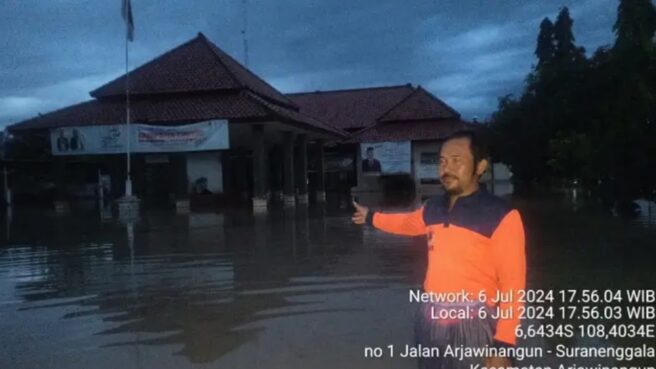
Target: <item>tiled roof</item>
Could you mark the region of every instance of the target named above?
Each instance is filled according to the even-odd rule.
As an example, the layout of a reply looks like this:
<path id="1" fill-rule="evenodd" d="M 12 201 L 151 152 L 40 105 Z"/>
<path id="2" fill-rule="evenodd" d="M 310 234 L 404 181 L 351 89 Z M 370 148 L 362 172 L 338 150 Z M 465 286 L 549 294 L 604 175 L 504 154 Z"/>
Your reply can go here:
<path id="1" fill-rule="evenodd" d="M 365 129 L 353 135 L 349 140 L 351 142 L 370 142 L 393 141 L 405 141 L 410 140 L 414 141 L 423 140 L 437 140 L 442 139 L 458 131 L 479 128 L 475 125 L 458 119 L 453 119 L 449 120 L 433 120 L 412 121 L 392 123 L 380 123 L 376 126 Z"/>
<path id="2" fill-rule="evenodd" d="M 419 85 L 414 92 L 406 97 L 383 115 L 377 121 L 383 122 L 398 121 L 431 119 L 458 119 L 461 115 L 441 100 L 425 90 Z"/>
<path id="3" fill-rule="evenodd" d="M 206 38 L 203 34 L 199 33 L 197 37 L 165 53 L 130 72 L 129 77 L 130 95 L 148 95 L 168 93 L 193 92 L 203 92 L 227 90 L 249 90 L 270 101 L 292 108 L 296 108 L 295 104 L 285 96 L 239 63 Z M 91 92 L 91 96 L 98 98 L 125 95 L 125 74 Z"/>
<path id="4" fill-rule="evenodd" d="M 283 121 L 322 132 L 329 133 L 341 138 L 346 137 L 347 133 L 295 111 L 270 102 L 250 92 L 234 92 L 229 94 L 182 95 L 178 96 L 168 95 L 155 98 L 144 98 L 132 100 L 130 104 L 131 122 L 157 124 L 190 123 L 214 119 L 251 120 L 278 118 Z M 104 99 L 102 100 L 91 100 L 23 121 L 7 128 L 12 131 L 35 129 L 48 129 L 66 126 L 85 125 L 100 125 L 125 123 L 126 114 L 125 109 L 125 101 L 121 99 Z"/>
<path id="5" fill-rule="evenodd" d="M 287 94 L 300 108 L 300 112 L 342 129 L 359 129 L 375 125 L 378 118 L 405 98 L 413 93 L 414 88 L 409 85 L 342 90 Z"/>
<path id="6" fill-rule="evenodd" d="M 162 96 L 155 99 L 133 99 L 130 103 L 130 109 L 131 121 L 141 123 L 154 122 L 158 123 L 191 122 L 212 119 L 229 119 L 263 117 L 267 115 L 266 109 L 256 102 L 239 93 L 225 95 L 212 94 L 193 96 Z M 12 125 L 7 128 L 13 131 L 31 129 L 42 129 L 78 125 L 89 125 L 116 124 L 125 123 L 126 119 L 125 101 L 121 99 L 104 99 L 87 101 L 45 114 Z"/>
<path id="7" fill-rule="evenodd" d="M 275 104 L 272 104 L 263 100 L 257 96 L 251 96 L 255 99 L 258 100 L 273 114 L 285 121 L 289 121 L 297 123 L 301 123 L 315 127 L 323 131 L 329 131 L 343 138 L 348 136 L 348 132 L 320 121 L 314 118 L 297 111 L 285 108 Z"/>
<path id="8" fill-rule="evenodd" d="M 130 72 L 131 121 L 139 123 L 164 124 L 190 123 L 213 119 L 229 119 L 235 121 L 265 121 L 273 118 L 289 124 L 345 138 L 348 131 L 361 130 L 352 136 L 351 141 L 383 141 L 437 139 L 464 127 L 459 114 L 445 103 L 422 88 L 406 85 L 290 94 L 285 96 L 245 68 L 202 35 L 196 37 Z M 114 124 L 125 122 L 125 76 L 121 76 L 90 93 L 95 99 L 32 118 L 8 127 L 9 130 L 44 129 L 75 125 Z"/>

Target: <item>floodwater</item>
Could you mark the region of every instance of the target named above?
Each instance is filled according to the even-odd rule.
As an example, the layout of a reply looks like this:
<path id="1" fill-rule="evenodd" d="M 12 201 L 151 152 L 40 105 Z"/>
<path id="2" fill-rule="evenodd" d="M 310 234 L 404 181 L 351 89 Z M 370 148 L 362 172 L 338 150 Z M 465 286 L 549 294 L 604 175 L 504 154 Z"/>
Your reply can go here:
<path id="1" fill-rule="evenodd" d="M 330 205 L 289 210 L 273 209 L 268 215 L 252 215 L 249 211 L 233 210 L 222 213 L 195 213 L 180 215 L 165 211 L 146 212 L 138 221 L 129 224 L 103 217 L 95 211 L 73 210 L 70 215 L 56 216 L 51 210 L 15 209 L 0 220 L 0 368 L 379 368 L 416 368 L 414 359 L 364 358 L 365 347 L 404 346 L 413 342 L 412 325 L 415 307 L 408 302 L 408 290 L 419 287 L 425 271 L 425 239 L 393 236 L 350 223 L 350 208 Z M 656 278 L 652 268 L 656 233 L 656 224 L 642 218 L 628 221 L 560 198 L 517 200 L 526 225 L 530 288 L 656 288 Z M 535 341 L 530 344 L 549 346 L 553 342 Z"/>

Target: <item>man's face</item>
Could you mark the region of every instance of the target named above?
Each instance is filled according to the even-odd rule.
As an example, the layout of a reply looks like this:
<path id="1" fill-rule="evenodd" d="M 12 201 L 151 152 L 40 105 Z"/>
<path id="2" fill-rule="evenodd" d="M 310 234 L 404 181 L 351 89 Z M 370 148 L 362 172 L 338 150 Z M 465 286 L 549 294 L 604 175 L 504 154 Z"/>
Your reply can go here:
<path id="1" fill-rule="evenodd" d="M 374 150 L 372 149 L 368 149 L 366 152 L 367 159 L 371 160 L 374 159 Z"/>
<path id="2" fill-rule="evenodd" d="M 447 141 L 443 144 L 440 152 L 439 169 L 440 180 L 446 192 L 451 195 L 457 195 L 462 193 L 471 191 L 477 184 L 479 177 L 484 171 L 487 164 L 485 160 L 482 160 L 474 171 L 474 159 L 470 147 L 470 142 L 469 138 L 456 138 Z"/>

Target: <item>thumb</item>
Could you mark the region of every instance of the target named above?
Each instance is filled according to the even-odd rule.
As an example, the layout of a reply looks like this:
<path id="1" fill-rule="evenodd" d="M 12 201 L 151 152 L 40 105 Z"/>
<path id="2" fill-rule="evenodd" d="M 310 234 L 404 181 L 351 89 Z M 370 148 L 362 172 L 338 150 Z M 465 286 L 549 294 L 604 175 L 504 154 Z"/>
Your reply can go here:
<path id="1" fill-rule="evenodd" d="M 357 210 L 361 210 L 363 207 L 363 206 L 359 204 L 354 200 L 352 200 L 352 202 L 354 206 Z"/>

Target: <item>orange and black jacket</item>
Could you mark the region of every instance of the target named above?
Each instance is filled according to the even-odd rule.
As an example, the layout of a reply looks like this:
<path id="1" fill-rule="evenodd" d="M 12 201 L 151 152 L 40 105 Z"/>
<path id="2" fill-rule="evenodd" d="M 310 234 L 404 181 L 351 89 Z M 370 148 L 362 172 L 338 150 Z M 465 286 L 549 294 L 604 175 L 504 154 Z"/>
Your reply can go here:
<path id="1" fill-rule="evenodd" d="M 517 291 L 524 290 L 526 269 L 525 256 L 525 236 L 522 222 L 519 212 L 509 206 L 506 202 L 491 194 L 482 185 L 477 191 L 469 195 L 458 198 L 450 212 L 448 196 L 435 197 L 429 200 L 420 208 L 412 212 L 394 213 L 369 212 L 366 222 L 381 230 L 395 234 L 413 236 L 426 235 L 428 239 L 428 265 L 424 285 L 424 291 L 438 293 L 467 291 L 476 300 L 482 290 L 488 298 L 488 305 L 495 305 L 491 300 L 495 298 L 498 291 L 509 297 L 510 292 L 514 298 L 509 302 L 498 303 L 498 309 L 512 312 L 512 318 L 498 319 L 494 337 L 495 345 L 516 345 L 515 329 L 519 323 L 519 315 L 522 303 L 519 299 Z"/>

